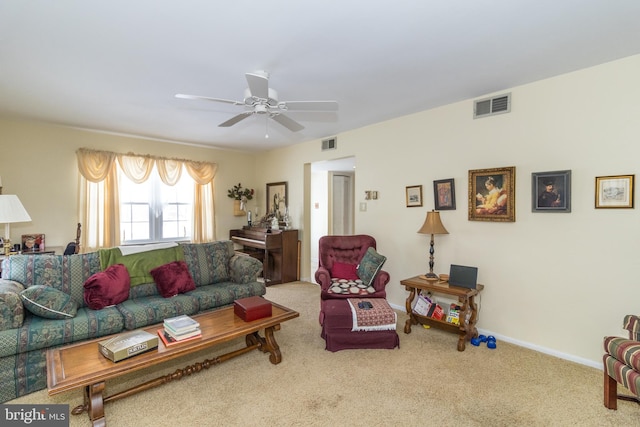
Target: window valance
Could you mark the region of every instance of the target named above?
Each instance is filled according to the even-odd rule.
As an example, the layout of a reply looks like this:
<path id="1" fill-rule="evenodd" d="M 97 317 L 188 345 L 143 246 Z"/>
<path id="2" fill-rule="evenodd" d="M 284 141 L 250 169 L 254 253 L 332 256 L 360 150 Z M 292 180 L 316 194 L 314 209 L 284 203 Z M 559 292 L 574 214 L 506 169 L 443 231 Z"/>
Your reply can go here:
<path id="1" fill-rule="evenodd" d="M 216 163 L 162 157 L 129 153 L 124 154 L 81 148 L 77 150 L 78 167 L 82 176 L 89 181 L 95 183 L 105 180 L 117 160 L 121 169 L 130 180 L 137 183 L 141 183 L 147 180 L 155 165 L 163 183 L 171 186 L 178 182 L 182 174 L 183 166 L 192 179 L 199 185 L 205 185 L 213 181 L 218 167 Z"/>

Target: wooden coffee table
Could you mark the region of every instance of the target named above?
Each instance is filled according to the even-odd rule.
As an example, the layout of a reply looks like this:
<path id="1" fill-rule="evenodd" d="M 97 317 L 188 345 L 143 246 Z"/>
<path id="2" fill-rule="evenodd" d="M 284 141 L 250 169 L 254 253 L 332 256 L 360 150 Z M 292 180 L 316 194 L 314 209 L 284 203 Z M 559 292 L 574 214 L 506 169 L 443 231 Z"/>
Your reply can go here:
<path id="1" fill-rule="evenodd" d="M 157 349 L 115 363 L 102 356 L 98 349 L 98 342 L 109 338 L 107 337 L 47 350 L 47 374 L 48 394 L 52 395 L 84 387 L 84 403 L 73 409 L 72 413 L 77 415 L 87 411 L 93 426 L 105 426 L 104 403 L 117 400 L 195 373 L 255 349 L 270 354 L 269 359 L 272 364 L 281 363 L 282 357 L 273 333 L 280 329 L 280 323 L 298 317 L 300 313 L 272 302 L 272 316 L 249 322 L 245 322 L 234 314 L 233 306 L 193 316 L 200 324 L 203 338 L 168 347 L 165 347 L 161 340 Z M 105 397 L 105 381 L 146 368 L 158 365 L 237 338 L 245 336 L 246 347 L 194 364 L 112 395 Z M 163 326 L 159 324 L 142 329 L 154 334 Z M 259 335 L 259 330 L 264 330 L 264 337 Z"/>

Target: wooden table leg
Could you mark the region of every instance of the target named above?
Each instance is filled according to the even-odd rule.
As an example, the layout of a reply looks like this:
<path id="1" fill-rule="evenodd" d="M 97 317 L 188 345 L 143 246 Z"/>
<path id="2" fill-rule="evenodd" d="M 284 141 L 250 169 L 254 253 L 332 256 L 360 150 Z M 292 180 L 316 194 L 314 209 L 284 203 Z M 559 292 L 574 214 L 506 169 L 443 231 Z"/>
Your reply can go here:
<path id="1" fill-rule="evenodd" d="M 281 329 L 279 324 L 272 327 L 265 328 L 265 345 L 266 349 L 270 354 L 269 360 L 273 364 L 277 364 L 281 362 L 282 358 L 280 350 L 278 345 L 275 339 L 274 331 Z"/>
<path id="2" fill-rule="evenodd" d="M 257 344 L 259 349 L 264 353 L 270 353 L 269 358 L 272 364 L 277 364 L 281 362 L 282 358 L 278 345 L 275 339 L 274 332 L 280 329 L 280 325 L 278 324 L 271 327 L 265 328 L 265 338 L 261 337 L 257 331 L 245 337 L 247 346 L 253 345 Z"/>
<path id="3" fill-rule="evenodd" d="M 100 382 L 85 387 L 84 394 L 84 404 L 76 407 L 72 410 L 72 414 L 78 415 L 85 411 L 87 411 L 93 427 L 106 427 L 106 422 L 104 414 L 104 409 L 103 392 L 105 388 L 105 382 Z"/>
<path id="4" fill-rule="evenodd" d="M 411 325 L 419 323 L 412 314 L 412 302 L 416 295 L 416 288 L 406 286 L 405 289 L 410 292 L 410 293 L 406 300 L 405 305 L 406 313 L 410 316 L 405 323 L 404 329 L 404 333 L 407 334 L 411 333 Z"/>

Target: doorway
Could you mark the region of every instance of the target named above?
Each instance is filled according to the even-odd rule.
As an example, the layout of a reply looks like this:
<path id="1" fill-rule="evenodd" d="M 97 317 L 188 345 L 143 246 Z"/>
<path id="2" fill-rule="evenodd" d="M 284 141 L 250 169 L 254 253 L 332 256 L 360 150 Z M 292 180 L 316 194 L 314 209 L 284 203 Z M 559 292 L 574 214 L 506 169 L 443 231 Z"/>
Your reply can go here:
<path id="1" fill-rule="evenodd" d="M 354 172 L 332 172 L 329 173 L 330 183 L 328 198 L 330 202 L 329 229 L 331 235 L 349 235 L 353 234 L 354 211 Z"/>
<path id="2" fill-rule="evenodd" d="M 308 270 L 304 267 L 303 274 L 308 271 L 310 281 L 314 282 L 314 277 L 318 264 L 318 242 L 321 236 L 332 234 L 353 234 L 355 229 L 355 157 L 346 158 L 315 162 L 307 165 L 308 193 L 310 197 L 304 201 L 308 207 L 309 217 L 304 219 L 309 231 L 308 250 L 310 255 Z"/>

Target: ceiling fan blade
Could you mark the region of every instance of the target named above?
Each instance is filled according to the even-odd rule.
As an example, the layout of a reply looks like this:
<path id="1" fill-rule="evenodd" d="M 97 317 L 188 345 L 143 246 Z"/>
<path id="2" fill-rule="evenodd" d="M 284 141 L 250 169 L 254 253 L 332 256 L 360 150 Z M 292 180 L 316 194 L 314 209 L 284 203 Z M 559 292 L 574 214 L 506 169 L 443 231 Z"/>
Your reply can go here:
<path id="1" fill-rule="evenodd" d="M 305 128 L 303 126 L 294 120 L 284 115 L 280 114 L 276 114 L 270 117 L 279 123 L 293 132 L 297 132 Z"/>
<path id="2" fill-rule="evenodd" d="M 178 98 L 182 99 L 199 100 L 203 100 L 219 102 L 227 103 L 237 105 L 243 105 L 243 103 L 238 101 L 224 99 L 208 97 L 195 95 L 183 94 L 176 94 L 175 97 Z"/>
<path id="3" fill-rule="evenodd" d="M 338 103 L 335 101 L 288 101 L 282 102 L 287 110 L 308 111 L 338 111 Z"/>
<path id="4" fill-rule="evenodd" d="M 228 120 L 218 125 L 220 127 L 229 127 L 252 115 L 254 113 L 251 111 L 247 112 L 245 112 L 235 116 Z"/>
<path id="5" fill-rule="evenodd" d="M 268 81 L 268 77 L 267 76 L 255 73 L 246 73 L 246 77 L 251 95 L 258 98 L 269 99 Z"/>

